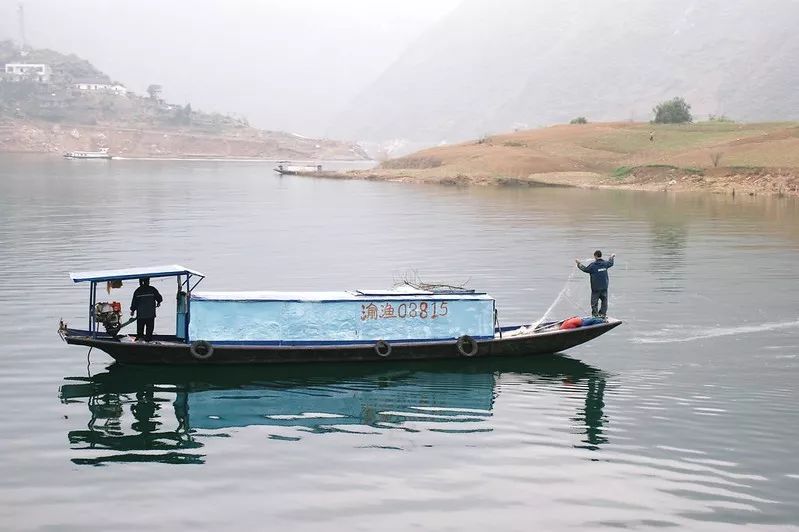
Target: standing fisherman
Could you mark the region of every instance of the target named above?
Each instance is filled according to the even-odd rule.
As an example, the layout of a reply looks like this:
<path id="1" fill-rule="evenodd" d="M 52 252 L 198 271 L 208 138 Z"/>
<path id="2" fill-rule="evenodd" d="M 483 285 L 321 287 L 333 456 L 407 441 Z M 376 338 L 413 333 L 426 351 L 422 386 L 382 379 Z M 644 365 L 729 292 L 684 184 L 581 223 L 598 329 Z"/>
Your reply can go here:
<path id="1" fill-rule="evenodd" d="M 609 280 L 607 270 L 614 265 L 615 254 L 611 254 L 610 259 L 606 261 L 602 259 L 602 253 L 599 249 L 594 252 L 595 260 L 587 266 L 582 265 L 579 259 L 575 259 L 578 268 L 582 271 L 590 274 L 591 294 L 591 302 L 592 316 L 597 317 L 605 318 L 607 314 L 608 302 L 608 290 Z M 597 304 L 601 299 L 601 306 L 598 312 L 597 308 Z"/>
<path id="2" fill-rule="evenodd" d="M 150 286 L 148 277 L 138 279 L 140 286 L 134 292 L 130 309 L 132 317 L 136 313 L 137 327 L 136 341 L 140 341 L 144 333 L 144 342 L 149 342 L 152 338 L 156 313 L 156 307 L 160 306 L 163 299 L 161 295 L 155 287 Z"/>

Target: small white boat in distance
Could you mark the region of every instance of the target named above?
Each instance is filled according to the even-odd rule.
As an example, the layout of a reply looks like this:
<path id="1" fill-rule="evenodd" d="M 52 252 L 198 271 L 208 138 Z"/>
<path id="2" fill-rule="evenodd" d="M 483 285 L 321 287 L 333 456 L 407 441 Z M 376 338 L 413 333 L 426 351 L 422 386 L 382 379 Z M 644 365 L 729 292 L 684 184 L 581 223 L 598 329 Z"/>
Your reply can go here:
<path id="1" fill-rule="evenodd" d="M 282 175 L 304 175 L 318 173 L 322 172 L 322 165 L 298 165 L 278 164 L 274 171 Z"/>
<path id="2" fill-rule="evenodd" d="M 64 153 L 64 157 L 68 159 L 111 159 L 112 157 L 108 152 L 108 148 L 102 148 L 98 151 L 72 151 Z"/>

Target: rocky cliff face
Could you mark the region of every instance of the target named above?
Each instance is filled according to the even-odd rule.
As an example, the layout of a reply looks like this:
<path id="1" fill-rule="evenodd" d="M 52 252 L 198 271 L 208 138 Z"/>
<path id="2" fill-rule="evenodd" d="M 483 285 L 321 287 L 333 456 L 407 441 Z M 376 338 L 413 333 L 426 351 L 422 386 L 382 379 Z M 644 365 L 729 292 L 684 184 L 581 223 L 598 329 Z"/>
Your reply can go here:
<path id="1" fill-rule="evenodd" d="M 593 0 L 561 0 L 557 2 L 510 0 L 491 4 L 478 0 L 468 0 L 406 51 L 404 55 L 356 99 L 331 129 L 337 135 L 366 140 L 383 140 L 401 137 L 429 142 L 454 141 L 500 131 L 564 122 L 579 115 L 592 120 L 649 120 L 652 107 L 661 100 L 677 96 L 686 97 L 699 119 L 715 113 L 746 121 L 799 119 L 799 36 L 794 27 L 799 17 L 799 0 Z"/>

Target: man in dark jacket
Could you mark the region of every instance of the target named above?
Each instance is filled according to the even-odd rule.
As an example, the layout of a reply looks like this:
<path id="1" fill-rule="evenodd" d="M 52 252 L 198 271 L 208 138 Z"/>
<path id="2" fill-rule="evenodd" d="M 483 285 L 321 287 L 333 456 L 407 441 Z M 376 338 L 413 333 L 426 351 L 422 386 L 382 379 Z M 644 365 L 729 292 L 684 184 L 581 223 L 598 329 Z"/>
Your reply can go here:
<path id="1" fill-rule="evenodd" d="M 140 278 L 139 281 L 140 286 L 134 292 L 130 309 L 132 317 L 136 313 L 137 327 L 136 341 L 141 341 L 143 333 L 145 342 L 151 341 L 153 333 L 155 317 L 156 317 L 156 307 L 160 306 L 163 299 L 158 290 L 149 284 L 149 278 Z"/>
<path id="2" fill-rule="evenodd" d="M 590 274 L 591 294 L 591 302 L 592 316 L 597 317 L 605 318 L 607 314 L 608 302 L 608 296 L 607 296 L 609 281 L 607 270 L 614 265 L 615 254 L 611 255 L 608 261 L 602 260 L 602 251 L 598 250 L 594 254 L 595 260 L 590 264 L 586 266 L 582 265 L 578 258 L 576 261 L 577 266 L 582 271 Z M 601 301 L 601 308 L 597 310 L 598 301 Z"/>

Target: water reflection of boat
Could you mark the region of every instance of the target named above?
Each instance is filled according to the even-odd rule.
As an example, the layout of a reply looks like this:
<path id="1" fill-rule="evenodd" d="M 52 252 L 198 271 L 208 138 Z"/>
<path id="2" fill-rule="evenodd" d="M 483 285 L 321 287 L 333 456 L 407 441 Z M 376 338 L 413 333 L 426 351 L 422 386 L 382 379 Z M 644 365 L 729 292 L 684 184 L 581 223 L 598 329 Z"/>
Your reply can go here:
<path id="1" fill-rule="evenodd" d="M 95 465 L 109 462 L 152 461 L 171 463 L 202 463 L 205 455 L 196 453 L 210 432 L 257 425 L 274 427 L 273 439 L 300 439 L 300 434 L 358 430 L 356 425 L 385 431 L 418 422 L 440 426 L 444 424 L 460 432 L 492 430 L 489 421 L 493 411 L 498 379 L 507 374 L 572 385 L 582 383 L 585 390 L 585 408 L 575 413 L 570 422 L 579 425 L 586 436 L 583 442 L 590 448 L 605 442 L 602 435 L 604 378 L 601 372 L 579 361 L 561 356 L 547 356 L 534 359 L 477 359 L 466 362 L 449 361 L 384 365 L 368 364 L 270 367 L 173 369 L 115 365 L 92 377 L 70 378 L 60 387 L 60 399 L 66 403 L 85 402 L 91 415 L 85 429 L 69 431 L 70 445 L 84 455 L 73 459 L 74 463 Z"/>

